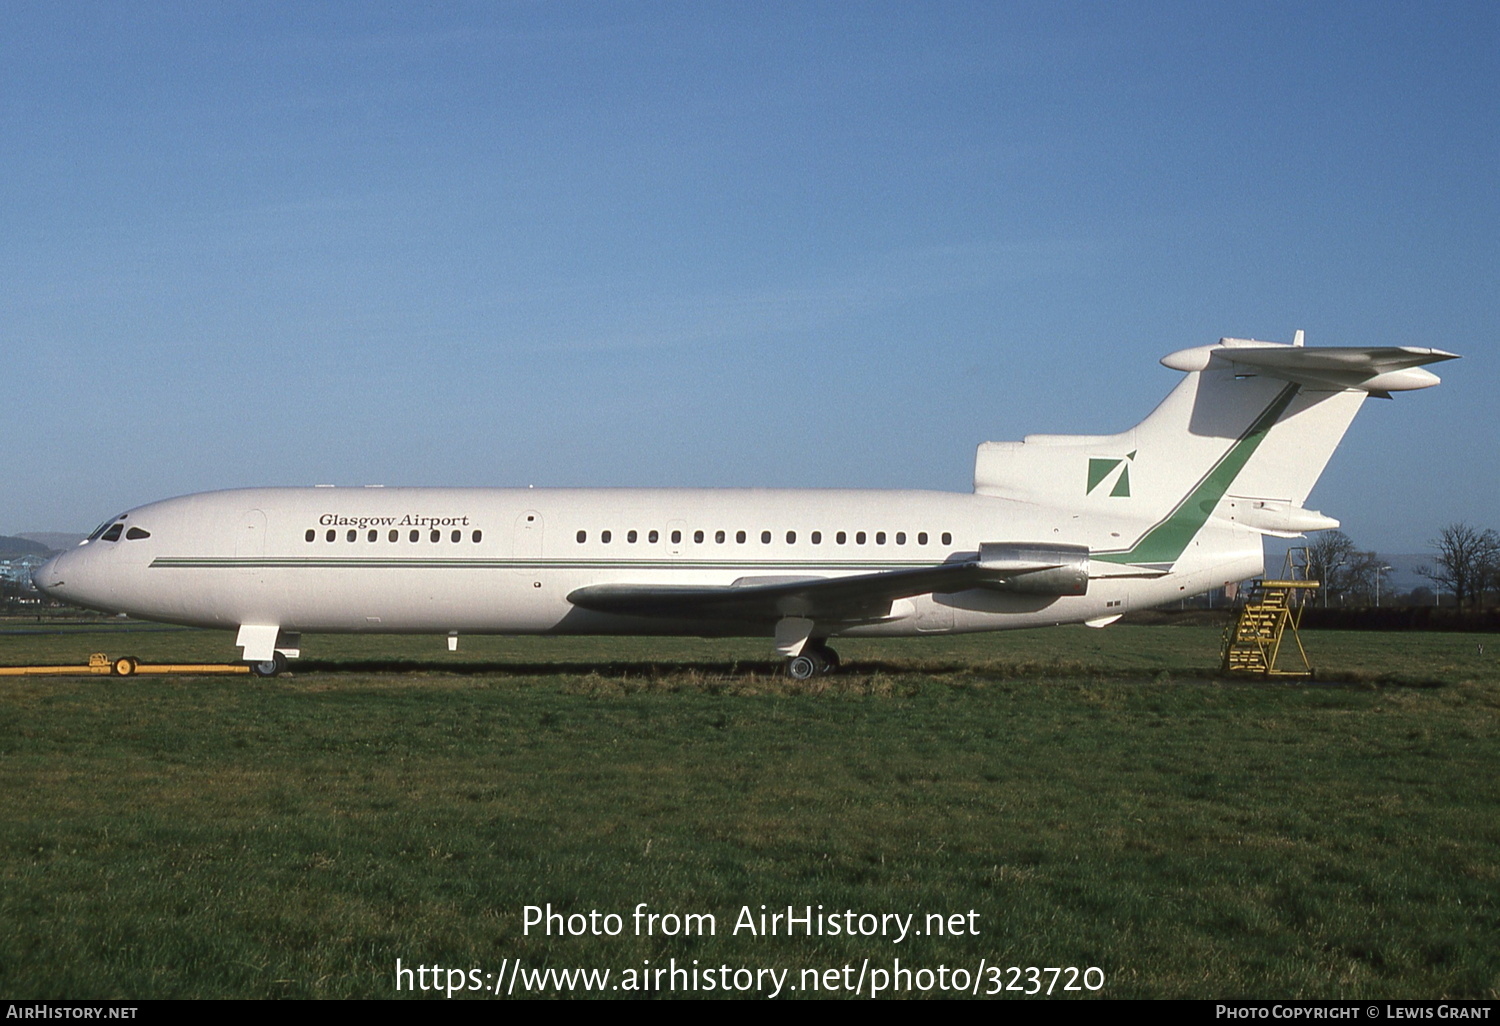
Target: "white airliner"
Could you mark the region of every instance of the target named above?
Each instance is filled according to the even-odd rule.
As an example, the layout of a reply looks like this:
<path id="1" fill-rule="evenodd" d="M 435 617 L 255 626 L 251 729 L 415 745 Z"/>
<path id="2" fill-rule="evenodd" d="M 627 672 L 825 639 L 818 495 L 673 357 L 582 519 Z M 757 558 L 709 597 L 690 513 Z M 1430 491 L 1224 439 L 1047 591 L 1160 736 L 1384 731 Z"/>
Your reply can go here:
<path id="1" fill-rule="evenodd" d="M 1304 347 L 1300 330 L 1292 344 L 1235 339 L 1175 352 L 1161 362 L 1187 376 L 1143 422 L 1119 435 L 1032 435 L 1021 442 L 980 444 L 972 494 L 865 490 L 282 488 L 221 491 L 168 499 L 121 513 L 34 573 L 35 583 L 50 596 L 86 607 L 169 623 L 236 630 L 243 657 L 260 674 L 273 675 L 298 655 L 301 632 L 446 634 L 451 648 L 460 634 L 664 634 L 771 637 L 789 675 L 802 679 L 837 666 L 830 637 L 941 634 L 1072 623 L 1104 626 L 1127 613 L 1263 574 L 1262 535 L 1292 537 L 1339 523 L 1302 505 L 1365 397 L 1438 384 L 1421 365 L 1456 358 L 1438 349 L 1403 347 Z"/>

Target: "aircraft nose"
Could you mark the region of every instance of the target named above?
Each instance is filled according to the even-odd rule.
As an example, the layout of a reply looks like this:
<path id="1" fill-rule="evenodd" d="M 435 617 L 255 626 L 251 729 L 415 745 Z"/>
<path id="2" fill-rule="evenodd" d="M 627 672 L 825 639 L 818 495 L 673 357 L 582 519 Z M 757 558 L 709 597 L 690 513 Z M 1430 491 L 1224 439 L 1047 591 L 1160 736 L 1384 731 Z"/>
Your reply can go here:
<path id="1" fill-rule="evenodd" d="M 108 562 L 109 551 L 101 553 L 93 546 L 77 548 L 58 554 L 35 570 L 32 576 L 33 582 L 41 592 L 54 599 L 71 604 L 107 612 L 118 612 L 115 600 L 115 581 Z M 100 555 L 107 556 L 101 563 Z"/>
<path id="2" fill-rule="evenodd" d="M 56 591 L 63 586 L 65 582 L 61 572 L 61 566 L 66 557 L 66 553 L 60 553 L 36 568 L 32 573 L 32 583 L 42 592 L 50 597 L 57 598 L 63 597 Z"/>

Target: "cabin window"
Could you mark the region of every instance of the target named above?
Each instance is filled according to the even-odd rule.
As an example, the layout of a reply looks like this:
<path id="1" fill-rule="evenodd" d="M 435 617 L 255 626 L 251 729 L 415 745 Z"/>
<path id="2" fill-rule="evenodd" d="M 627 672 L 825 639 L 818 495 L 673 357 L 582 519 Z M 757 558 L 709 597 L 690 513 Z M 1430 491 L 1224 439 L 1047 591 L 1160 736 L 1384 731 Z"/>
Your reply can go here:
<path id="1" fill-rule="evenodd" d="M 331 542 L 335 541 L 336 537 L 336 531 L 330 528 L 326 533 L 326 541 Z"/>
<path id="2" fill-rule="evenodd" d="M 648 538 L 648 543 L 654 544 L 659 541 L 659 532 L 653 529 L 649 531 Z"/>
<path id="3" fill-rule="evenodd" d="M 859 545 L 864 545 L 866 541 L 866 532 L 860 531 L 855 533 L 855 543 Z"/>
<path id="4" fill-rule="evenodd" d="M 400 533 L 398 530 L 393 529 L 388 532 L 388 541 L 393 543 L 398 542 Z"/>
<path id="5" fill-rule="evenodd" d="M 822 537 L 821 532 L 817 531 L 813 531 L 810 538 L 812 544 L 816 545 L 821 543 Z"/>
<path id="6" fill-rule="evenodd" d="M 482 531 L 476 529 L 472 534 L 472 542 L 478 544 L 482 539 Z"/>
<path id="7" fill-rule="evenodd" d="M 882 531 L 875 534 L 875 541 L 877 545 L 884 545 L 886 542 L 886 533 Z"/>
<path id="8" fill-rule="evenodd" d="M 357 530 L 350 528 L 347 533 L 346 540 L 349 542 L 354 542 L 357 537 Z"/>
<path id="9" fill-rule="evenodd" d="M 672 544 L 680 544 L 682 540 L 682 532 L 679 530 L 673 530 L 671 533 L 671 540 Z"/>
<path id="10" fill-rule="evenodd" d="M 308 542 L 312 542 L 315 540 L 316 534 L 315 530 L 310 529 L 306 531 L 305 540 Z"/>
<path id="11" fill-rule="evenodd" d="M 715 542 L 718 544 L 723 544 L 726 540 L 726 532 L 722 530 L 717 530 L 715 536 Z"/>
<path id="12" fill-rule="evenodd" d="M 747 536 L 745 531 L 741 530 L 736 532 L 736 543 L 741 544 L 745 544 Z"/>
<path id="13" fill-rule="evenodd" d="M 378 530 L 374 529 L 369 529 L 367 535 L 367 540 L 370 542 L 375 542 L 378 537 Z"/>
<path id="14" fill-rule="evenodd" d="M 587 535 L 586 530 L 579 530 L 576 535 L 576 541 L 580 544 L 585 543 Z"/>
<path id="15" fill-rule="evenodd" d="M 441 538 L 441 532 L 434 528 L 430 533 L 430 542 L 435 543 L 439 542 Z"/>
<path id="16" fill-rule="evenodd" d="M 138 540 L 150 537 L 150 533 L 138 527 L 130 527 L 125 536 L 127 540 Z"/>
<path id="17" fill-rule="evenodd" d="M 903 532 L 897 532 L 895 536 L 895 543 L 898 545 L 904 545 L 906 542 L 906 534 Z"/>
<path id="18" fill-rule="evenodd" d="M 946 546 L 952 544 L 952 537 L 950 532 L 943 532 L 941 536 L 941 543 Z"/>
<path id="19" fill-rule="evenodd" d="M 633 529 L 628 531 L 626 537 L 627 543 L 633 544 L 637 542 L 638 538 L 638 534 L 636 530 Z"/>
<path id="20" fill-rule="evenodd" d="M 457 543 L 461 541 L 462 533 L 460 530 L 453 530 L 450 537 L 452 542 Z"/>
<path id="21" fill-rule="evenodd" d="M 917 543 L 924 546 L 928 544 L 928 536 L 926 532 L 919 532 L 917 536 Z"/>
<path id="22" fill-rule="evenodd" d="M 788 531 L 786 534 L 786 540 L 787 544 L 795 544 L 796 540 L 796 535 L 795 531 Z"/>
<path id="23" fill-rule="evenodd" d="M 693 540 L 695 544 L 701 544 L 704 539 L 704 533 L 701 529 L 694 532 Z"/>
<path id="24" fill-rule="evenodd" d="M 835 540 L 838 545 L 845 545 L 847 538 L 846 532 L 842 531 L 838 531 L 835 537 Z"/>
<path id="25" fill-rule="evenodd" d="M 413 529 L 409 535 L 409 541 L 413 543 L 418 542 L 420 538 L 420 531 Z"/>
<path id="26" fill-rule="evenodd" d="M 761 542 L 764 544 L 769 544 L 771 540 L 771 533 L 768 529 L 761 533 Z"/>
<path id="27" fill-rule="evenodd" d="M 603 530 L 600 535 L 600 539 L 603 544 L 609 544 L 612 539 L 612 532 L 609 530 Z"/>

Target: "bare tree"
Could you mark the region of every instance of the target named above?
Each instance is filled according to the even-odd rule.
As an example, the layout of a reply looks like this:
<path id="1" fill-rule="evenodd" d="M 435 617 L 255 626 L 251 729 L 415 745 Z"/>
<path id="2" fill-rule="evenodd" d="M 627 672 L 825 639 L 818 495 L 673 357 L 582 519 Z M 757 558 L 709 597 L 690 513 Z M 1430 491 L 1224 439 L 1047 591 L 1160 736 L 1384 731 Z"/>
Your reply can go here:
<path id="1" fill-rule="evenodd" d="M 1326 608 L 1332 595 L 1337 595 L 1341 604 L 1346 595 L 1352 594 L 1365 599 L 1374 592 L 1375 573 L 1383 564 L 1375 552 L 1358 550 L 1352 540 L 1341 531 L 1321 532 L 1316 541 L 1308 546 L 1308 578 L 1320 581 L 1323 604 Z"/>
<path id="2" fill-rule="evenodd" d="M 1486 590 L 1500 574 L 1500 536 L 1492 529 L 1479 529 L 1462 522 L 1456 522 L 1442 529 L 1438 537 L 1428 543 L 1438 551 L 1434 563 L 1417 568 L 1419 574 L 1454 593 L 1457 603 L 1461 608 L 1466 598 L 1474 607 L 1479 605 Z"/>
<path id="3" fill-rule="evenodd" d="M 1377 576 L 1383 570 L 1388 568 L 1381 557 L 1375 551 L 1357 551 L 1352 554 L 1351 560 L 1344 568 L 1341 586 L 1349 595 L 1356 596 L 1362 604 L 1373 604 L 1377 590 Z"/>
<path id="4" fill-rule="evenodd" d="M 1308 577 L 1319 581 L 1327 586 L 1335 569 L 1343 564 L 1354 550 L 1354 545 L 1351 539 L 1341 531 L 1334 530 L 1319 533 L 1316 540 L 1307 547 L 1308 565 Z"/>

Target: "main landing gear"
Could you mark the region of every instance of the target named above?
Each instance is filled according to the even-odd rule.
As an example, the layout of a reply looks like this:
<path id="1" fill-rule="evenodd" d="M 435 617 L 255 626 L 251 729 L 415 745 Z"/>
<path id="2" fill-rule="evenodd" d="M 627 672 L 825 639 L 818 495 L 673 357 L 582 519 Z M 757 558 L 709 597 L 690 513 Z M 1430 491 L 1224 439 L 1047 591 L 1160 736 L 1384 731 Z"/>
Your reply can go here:
<path id="1" fill-rule="evenodd" d="M 785 674 L 795 680 L 808 680 L 817 675 L 836 671 L 839 666 L 839 658 L 836 652 L 821 642 L 809 641 L 800 654 L 788 658 L 784 664 Z"/>

